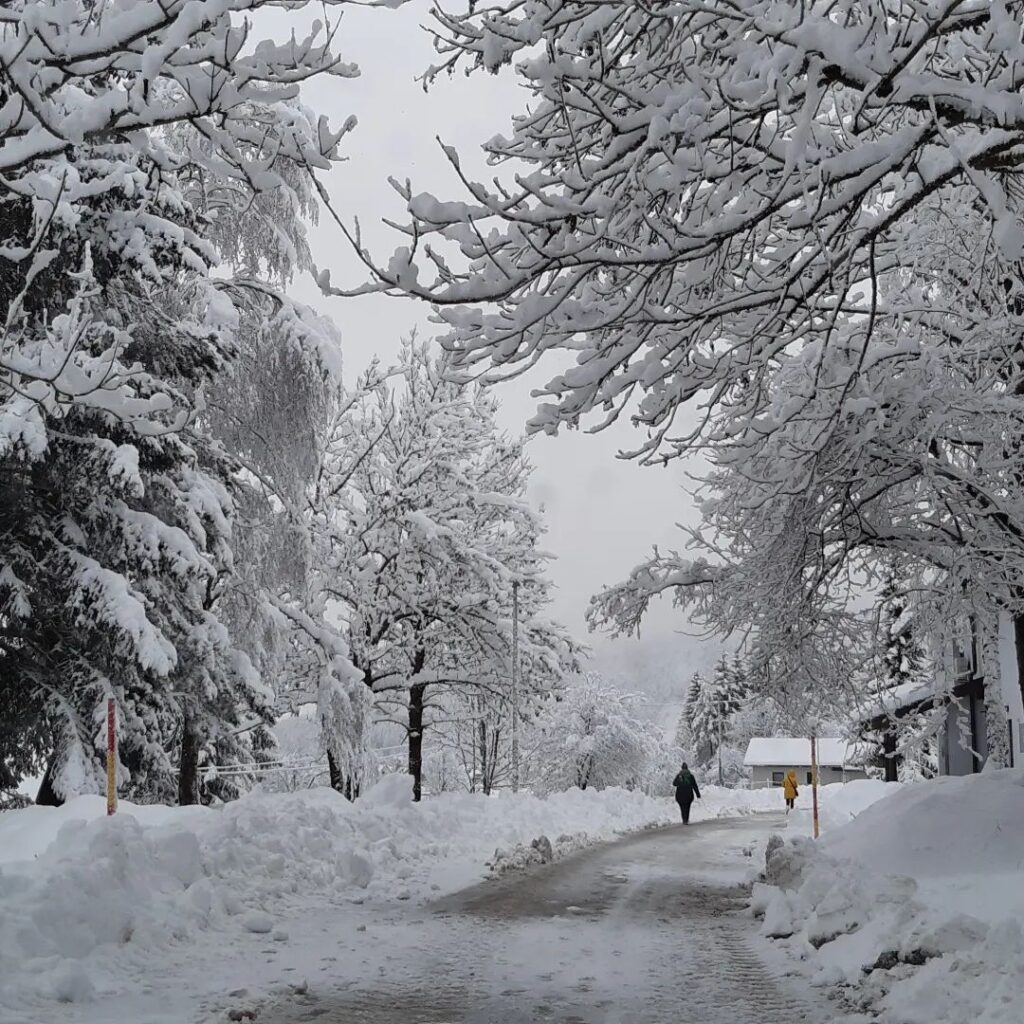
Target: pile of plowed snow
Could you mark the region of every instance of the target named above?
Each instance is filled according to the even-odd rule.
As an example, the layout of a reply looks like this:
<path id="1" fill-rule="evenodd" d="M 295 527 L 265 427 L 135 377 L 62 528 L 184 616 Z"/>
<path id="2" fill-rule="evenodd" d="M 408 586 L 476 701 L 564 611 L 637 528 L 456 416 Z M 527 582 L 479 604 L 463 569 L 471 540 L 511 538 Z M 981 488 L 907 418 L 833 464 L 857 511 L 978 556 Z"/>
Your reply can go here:
<path id="1" fill-rule="evenodd" d="M 110 946 L 120 947 L 116 958 L 158 963 L 158 950 L 185 942 L 198 931 L 257 932 L 285 941 L 287 924 L 307 907 L 337 901 L 425 898 L 481 878 L 496 849 L 512 849 L 541 835 L 584 834 L 593 842 L 645 826 L 676 821 L 674 804 L 618 789 L 554 794 L 544 799 L 525 794 L 490 797 L 447 793 L 413 805 L 408 776 L 386 778 L 353 805 L 329 788 L 290 794 L 255 794 L 215 809 L 123 805 L 110 819 L 100 797 L 82 797 L 61 808 L 32 808 L 0 814 L 0 1010 L 19 993 L 71 1001 L 88 999 L 103 976 Z M 746 813 L 778 806 L 778 794 L 709 789 L 694 818 Z"/>
<path id="2" fill-rule="evenodd" d="M 1022 770 L 1004 770 L 963 778 L 947 778 L 895 787 L 892 795 L 863 809 L 850 823 L 825 834 L 817 844 L 805 837 L 790 838 L 768 855 L 768 885 L 755 887 L 754 910 L 764 917 L 764 933 L 787 942 L 807 966 L 816 984 L 844 988 L 853 1002 L 899 1024 L 959 1024 L 973 1020 L 994 1024 L 1020 1024 L 1020 994 L 1024 989 L 1024 781 Z"/>

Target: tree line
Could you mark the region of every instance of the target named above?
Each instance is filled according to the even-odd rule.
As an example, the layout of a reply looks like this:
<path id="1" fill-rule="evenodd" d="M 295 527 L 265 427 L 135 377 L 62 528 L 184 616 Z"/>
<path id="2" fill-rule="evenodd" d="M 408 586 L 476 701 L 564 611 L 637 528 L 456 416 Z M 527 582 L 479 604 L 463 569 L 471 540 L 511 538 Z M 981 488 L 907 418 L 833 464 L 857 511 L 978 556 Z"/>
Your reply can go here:
<path id="1" fill-rule="evenodd" d="M 9 7 L 0 36 L 3 338 L 0 359 L 0 794 L 10 794 L 24 777 L 46 769 L 39 799 L 50 804 L 102 788 L 104 707 L 114 698 L 119 720 L 118 787 L 131 800 L 198 801 L 204 765 L 250 765 L 274 756 L 270 726 L 283 711 L 313 704 L 333 786 L 354 797 L 367 728 L 379 716 L 402 723 L 419 796 L 423 737 L 440 699 L 462 701 L 479 723 L 508 716 L 512 585 L 520 592 L 520 657 L 526 693 L 548 691 L 574 666 L 580 649 L 546 613 L 550 595 L 540 518 L 525 499 L 530 466 L 521 442 L 498 429 L 495 401 L 483 388 L 455 382 L 446 356 L 410 339 L 394 368 L 374 365 L 350 385 L 342 377 L 342 346 L 332 323 L 287 295 L 292 276 L 313 270 L 306 229 L 324 196 L 320 176 L 340 159 L 350 120 L 335 129 L 299 102 L 299 86 L 316 77 L 357 73 L 333 52 L 334 24 L 315 24 L 305 38 L 256 40 L 254 15 L 269 2 L 140 2 L 127 7 L 65 0 Z M 203 799 L 236 795 L 246 776 L 226 771 L 202 784 Z"/>

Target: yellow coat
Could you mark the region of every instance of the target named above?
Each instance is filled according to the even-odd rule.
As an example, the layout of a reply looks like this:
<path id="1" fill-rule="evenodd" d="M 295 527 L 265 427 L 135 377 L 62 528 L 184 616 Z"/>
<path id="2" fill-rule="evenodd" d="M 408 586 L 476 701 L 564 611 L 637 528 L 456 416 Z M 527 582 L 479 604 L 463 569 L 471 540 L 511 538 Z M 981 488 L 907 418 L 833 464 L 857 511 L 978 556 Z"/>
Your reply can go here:
<path id="1" fill-rule="evenodd" d="M 796 774 L 794 770 L 790 770 L 785 777 L 783 782 L 784 794 L 785 799 L 792 800 L 797 797 L 798 787 Z"/>

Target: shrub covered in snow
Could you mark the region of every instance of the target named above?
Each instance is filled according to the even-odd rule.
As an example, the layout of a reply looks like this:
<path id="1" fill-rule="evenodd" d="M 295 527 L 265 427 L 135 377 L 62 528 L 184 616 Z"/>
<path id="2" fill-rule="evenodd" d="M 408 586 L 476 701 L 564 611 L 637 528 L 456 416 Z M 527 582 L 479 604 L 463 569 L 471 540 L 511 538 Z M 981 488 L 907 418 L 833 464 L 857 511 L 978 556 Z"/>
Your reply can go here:
<path id="1" fill-rule="evenodd" d="M 539 792 L 618 786 L 663 795 L 671 793 L 671 779 L 678 768 L 678 754 L 666 742 L 660 729 L 639 717 L 637 711 L 644 698 L 605 685 L 597 673 L 588 673 L 546 701 L 532 730 L 534 745 L 527 763 L 533 787 Z"/>

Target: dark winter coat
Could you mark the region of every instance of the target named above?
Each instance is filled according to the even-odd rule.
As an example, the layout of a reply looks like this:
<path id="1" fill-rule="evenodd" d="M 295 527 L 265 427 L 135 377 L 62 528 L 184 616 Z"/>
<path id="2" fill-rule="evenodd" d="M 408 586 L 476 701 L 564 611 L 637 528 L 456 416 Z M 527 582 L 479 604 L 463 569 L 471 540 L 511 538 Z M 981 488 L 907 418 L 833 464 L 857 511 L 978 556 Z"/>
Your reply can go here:
<path id="1" fill-rule="evenodd" d="M 700 798 L 699 789 L 695 777 L 687 770 L 679 772 L 673 781 L 675 789 L 675 798 L 678 803 L 691 803 L 695 797 Z"/>

